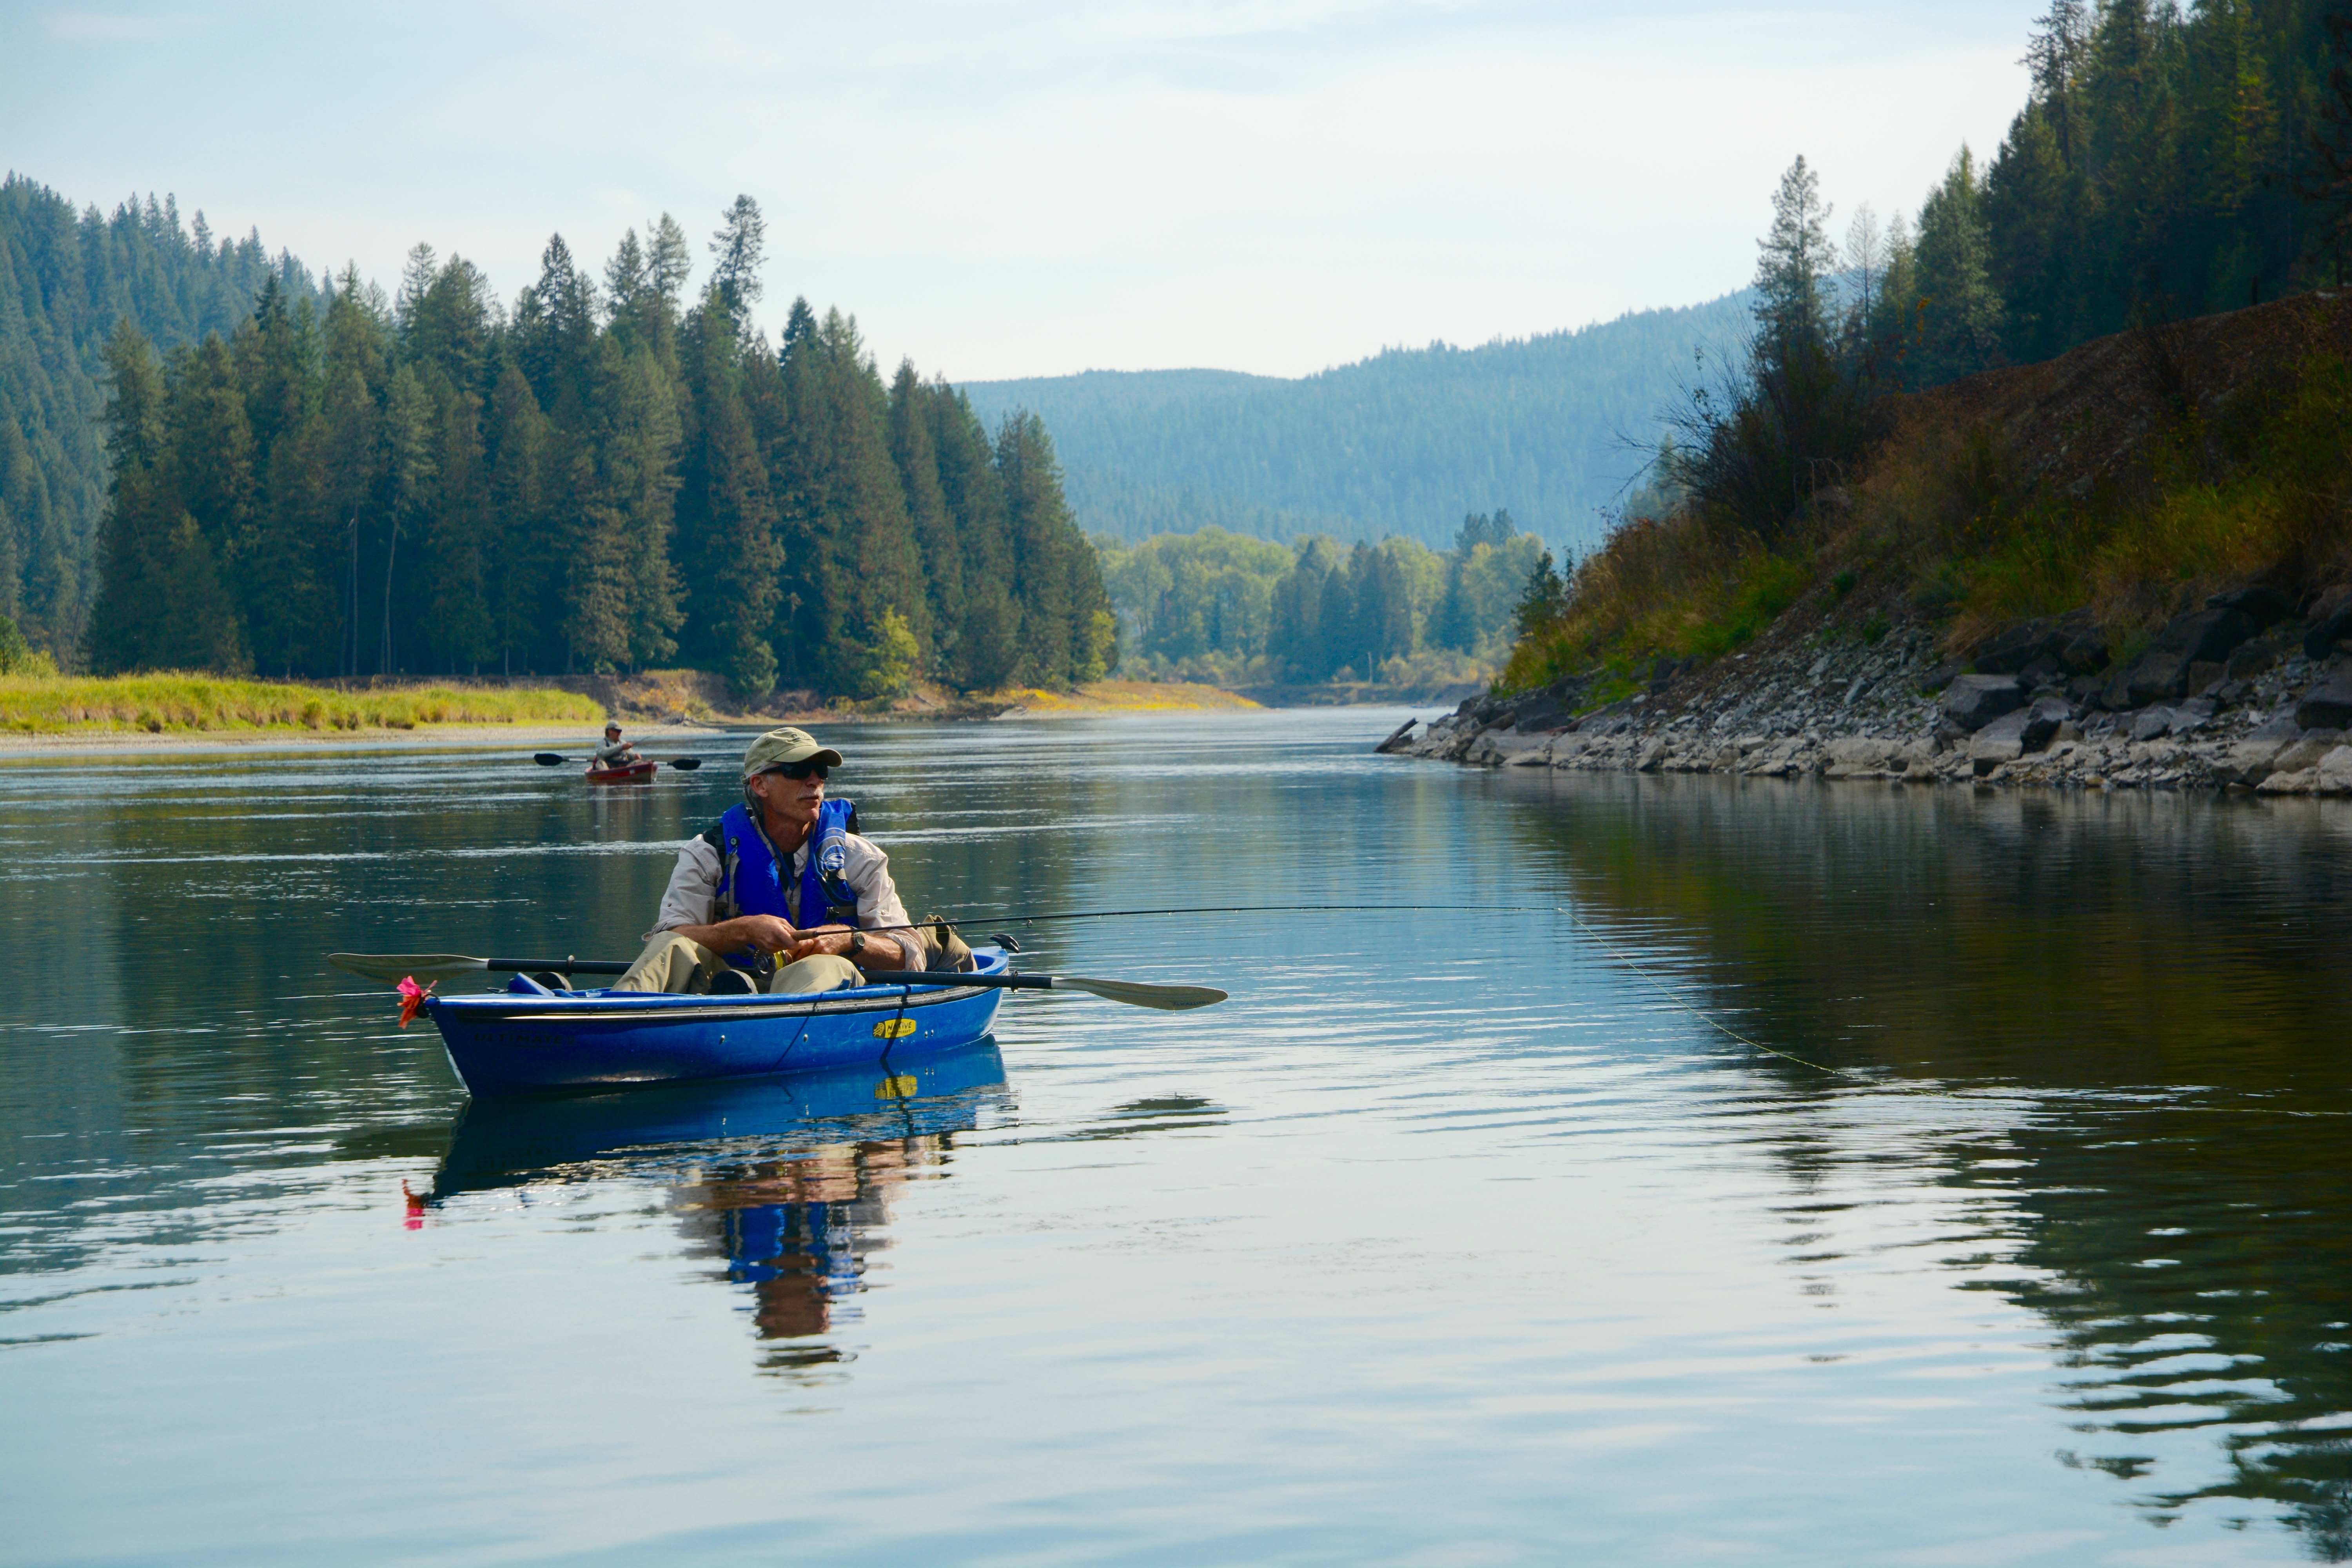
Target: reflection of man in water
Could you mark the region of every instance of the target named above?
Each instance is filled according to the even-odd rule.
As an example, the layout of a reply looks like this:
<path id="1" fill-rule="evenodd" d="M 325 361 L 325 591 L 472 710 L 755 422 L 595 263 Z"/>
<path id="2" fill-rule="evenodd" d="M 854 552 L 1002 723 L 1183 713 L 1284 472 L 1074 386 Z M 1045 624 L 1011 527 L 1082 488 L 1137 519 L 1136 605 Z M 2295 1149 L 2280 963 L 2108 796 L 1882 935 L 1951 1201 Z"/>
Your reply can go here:
<path id="1" fill-rule="evenodd" d="M 770 1340 L 819 1336 L 856 1311 L 847 1300 L 862 1290 L 867 1256 L 884 1246 L 890 1191 L 919 1169 L 937 1163 L 946 1141 L 938 1135 L 918 1135 L 896 1141 L 830 1145 L 795 1159 L 762 1163 L 676 1190 L 672 1202 L 689 1212 L 685 1229 L 710 1252 L 727 1257 L 727 1279 L 752 1286 L 758 1338 Z"/>

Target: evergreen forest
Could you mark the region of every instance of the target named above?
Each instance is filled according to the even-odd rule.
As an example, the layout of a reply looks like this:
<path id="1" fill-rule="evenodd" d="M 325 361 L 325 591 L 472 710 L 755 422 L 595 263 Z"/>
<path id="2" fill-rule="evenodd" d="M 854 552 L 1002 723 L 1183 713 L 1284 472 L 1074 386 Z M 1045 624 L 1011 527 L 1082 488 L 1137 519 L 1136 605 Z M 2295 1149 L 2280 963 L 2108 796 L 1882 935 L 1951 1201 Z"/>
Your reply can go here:
<path id="1" fill-rule="evenodd" d="M 502 310 L 478 267 L 417 246 L 392 299 L 349 269 L 313 292 L 289 262 L 270 272 L 227 331 L 186 329 L 165 349 L 123 308 L 99 348 L 110 478 L 90 615 L 78 650 L 98 672 L 174 667 L 283 677 L 618 672 L 678 662 L 722 671 L 747 700 L 782 687 L 834 697 L 886 699 L 925 677 L 964 689 L 1096 679 L 1117 657 L 1116 628 L 1093 552 L 1070 516 L 1044 422 L 1018 411 L 984 429 L 965 397 L 903 364 L 886 384 L 849 319 L 795 300 L 775 345 L 750 326 L 763 247 L 763 219 L 744 196 L 713 236 L 709 281 L 688 300 L 694 247 L 669 216 L 626 236 L 598 275 L 551 238 L 538 278 Z"/>
<path id="2" fill-rule="evenodd" d="M 1535 536 L 1518 532 L 1507 511 L 1465 516 L 1451 547 L 1441 553 L 1403 536 L 1349 544 L 1318 533 L 1285 545 L 1208 526 L 1188 534 L 1160 534 L 1133 546 L 1106 536 L 1095 540 L 1120 622 L 1123 668 L 1148 678 L 1202 680 L 1227 685 L 1329 681 L 1442 682 L 1484 679 L 1507 656 L 1517 610 L 1531 583 L 1549 572 L 1549 557 Z"/>
<path id="3" fill-rule="evenodd" d="M 235 331 L 268 281 L 291 303 L 316 292 L 309 271 L 289 254 L 268 255 L 257 235 L 215 239 L 201 212 L 186 224 L 171 197 L 128 200 L 106 216 L 94 205 L 79 212 L 64 197 L 16 174 L 0 183 L 0 612 L 33 643 L 72 660 L 82 642 L 96 590 L 97 539 L 110 479 L 103 421 L 107 400 L 106 340 L 119 320 L 129 319 L 165 351 Z"/>

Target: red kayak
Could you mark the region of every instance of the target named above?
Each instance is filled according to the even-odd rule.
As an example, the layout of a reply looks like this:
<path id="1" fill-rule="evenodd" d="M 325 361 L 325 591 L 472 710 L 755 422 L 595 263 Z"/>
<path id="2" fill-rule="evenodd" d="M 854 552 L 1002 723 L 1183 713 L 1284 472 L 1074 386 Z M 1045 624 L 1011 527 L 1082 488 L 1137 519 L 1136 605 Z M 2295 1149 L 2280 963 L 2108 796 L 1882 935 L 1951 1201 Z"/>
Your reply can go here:
<path id="1" fill-rule="evenodd" d="M 642 760 L 625 766 L 608 769 L 589 769 L 584 776 L 590 784 L 614 784 L 651 779 L 658 767 L 657 762 L 651 760 Z"/>

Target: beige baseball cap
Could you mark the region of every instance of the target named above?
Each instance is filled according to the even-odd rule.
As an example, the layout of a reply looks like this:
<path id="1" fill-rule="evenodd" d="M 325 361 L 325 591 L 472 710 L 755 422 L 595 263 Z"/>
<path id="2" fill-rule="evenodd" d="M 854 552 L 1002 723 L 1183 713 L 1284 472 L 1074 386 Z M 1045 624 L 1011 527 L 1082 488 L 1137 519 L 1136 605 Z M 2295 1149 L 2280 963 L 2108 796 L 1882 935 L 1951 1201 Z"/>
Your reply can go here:
<path id="1" fill-rule="evenodd" d="M 819 745 L 815 739 L 801 729 L 788 726 L 772 730 L 756 739 L 745 752 L 741 768 L 742 776 L 747 779 L 777 767 L 811 760 L 822 761 L 828 768 L 842 766 L 844 759 L 839 751 Z"/>

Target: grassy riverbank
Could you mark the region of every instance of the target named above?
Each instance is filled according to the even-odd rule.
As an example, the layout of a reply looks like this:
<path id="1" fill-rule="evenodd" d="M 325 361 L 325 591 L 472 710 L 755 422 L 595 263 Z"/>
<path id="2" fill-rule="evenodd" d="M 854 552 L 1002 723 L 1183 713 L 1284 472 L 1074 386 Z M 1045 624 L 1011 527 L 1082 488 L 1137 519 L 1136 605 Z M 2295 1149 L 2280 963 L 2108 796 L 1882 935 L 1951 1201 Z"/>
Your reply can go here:
<path id="1" fill-rule="evenodd" d="M 467 689 L 434 685 L 348 690 L 177 673 L 156 673 L 93 679 L 32 675 L 0 676 L 0 734 L 344 733 L 413 730 L 421 725 L 592 723 L 604 717 L 603 706 L 587 697 L 552 689 Z"/>

